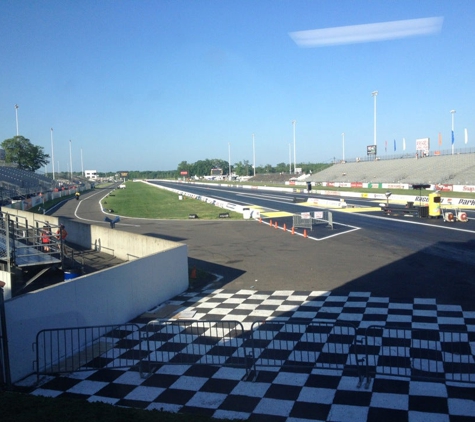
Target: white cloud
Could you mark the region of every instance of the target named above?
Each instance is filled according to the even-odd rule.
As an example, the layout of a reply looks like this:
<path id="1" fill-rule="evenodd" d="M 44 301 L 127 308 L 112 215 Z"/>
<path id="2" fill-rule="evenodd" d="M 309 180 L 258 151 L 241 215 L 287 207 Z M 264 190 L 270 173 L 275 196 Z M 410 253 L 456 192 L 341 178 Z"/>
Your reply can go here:
<path id="1" fill-rule="evenodd" d="M 390 40 L 437 33 L 442 29 L 443 17 L 426 18 L 367 24 L 300 31 L 288 33 L 298 46 L 303 47 L 313 47 L 370 42 Z"/>

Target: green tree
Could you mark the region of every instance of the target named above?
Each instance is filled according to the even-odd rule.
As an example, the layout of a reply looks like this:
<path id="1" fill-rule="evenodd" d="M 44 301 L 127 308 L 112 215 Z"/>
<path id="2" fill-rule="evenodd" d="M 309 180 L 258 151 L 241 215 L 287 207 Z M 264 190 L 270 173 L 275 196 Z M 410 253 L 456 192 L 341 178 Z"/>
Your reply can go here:
<path id="1" fill-rule="evenodd" d="M 276 165 L 275 170 L 278 173 L 289 173 L 289 167 L 287 163 L 281 162 Z"/>
<path id="2" fill-rule="evenodd" d="M 5 150 L 5 163 L 15 163 L 19 169 L 32 171 L 34 172 L 49 163 L 49 155 L 43 152 L 43 147 L 33 145 L 30 140 L 22 136 L 16 136 L 12 138 L 2 141 L 1 147 Z"/>
<path id="3" fill-rule="evenodd" d="M 191 165 L 186 161 L 183 161 L 178 164 L 178 166 L 177 171 L 180 176 L 181 172 L 185 172 L 186 171 L 189 176 L 190 174 L 190 169 Z"/>

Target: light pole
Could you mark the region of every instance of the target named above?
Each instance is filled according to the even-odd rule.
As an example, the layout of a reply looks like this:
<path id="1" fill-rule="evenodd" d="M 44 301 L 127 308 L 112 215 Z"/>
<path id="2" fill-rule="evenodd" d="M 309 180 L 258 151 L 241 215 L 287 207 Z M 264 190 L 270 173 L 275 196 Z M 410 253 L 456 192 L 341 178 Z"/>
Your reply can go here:
<path id="1" fill-rule="evenodd" d="M 72 144 L 71 140 L 69 141 L 70 145 L 70 149 L 69 147 L 70 151 L 70 177 L 71 181 L 73 180 L 73 176 L 72 163 L 72 154 L 71 147 L 72 149 Z"/>
<path id="2" fill-rule="evenodd" d="M 80 149 L 81 159 L 81 173 L 84 178 L 84 172 L 83 161 L 83 157 L 82 148 Z"/>
<path id="3" fill-rule="evenodd" d="M 295 131 L 295 127 L 296 121 L 294 120 L 292 121 L 293 129 L 293 139 L 294 157 L 294 174 L 296 174 L 296 146 Z"/>
<path id="4" fill-rule="evenodd" d="M 377 130 L 376 132 L 377 124 L 377 113 L 376 115 L 377 107 L 377 100 L 378 91 L 374 91 L 373 90 L 372 95 L 374 99 L 374 145 L 377 145 L 377 134 L 376 136 Z"/>
<path id="5" fill-rule="evenodd" d="M 55 178 L 55 173 L 54 156 L 54 151 L 53 134 L 53 129 L 52 127 L 50 131 L 51 135 L 51 142 L 52 160 L 52 175 L 53 181 Z"/>
<path id="6" fill-rule="evenodd" d="M 229 172 L 228 179 L 231 180 L 231 156 L 230 143 L 228 143 L 228 152 L 229 168 Z"/>
<path id="7" fill-rule="evenodd" d="M 451 134 L 452 152 L 452 156 L 454 153 L 454 120 L 454 116 L 456 112 L 455 110 L 451 110 L 450 112 L 452 116 L 452 121 Z"/>
<path id="8" fill-rule="evenodd" d="M 16 104 L 15 105 L 16 124 L 16 135 L 18 138 L 19 134 L 19 130 L 18 115 L 18 110 L 19 106 Z"/>
<path id="9" fill-rule="evenodd" d="M 256 169 L 255 156 L 255 143 L 254 134 L 252 135 L 253 139 L 253 174 L 255 177 L 256 173 Z"/>
<path id="10" fill-rule="evenodd" d="M 293 173 L 292 172 L 292 167 L 291 152 L 291 143 L 289 143 L 289 174 Z"/>
<path id="11" fill-rule="evenodd" d="M 342 133 L 342 160 L 344 163 L 345 159 L 345 133 Z"/>

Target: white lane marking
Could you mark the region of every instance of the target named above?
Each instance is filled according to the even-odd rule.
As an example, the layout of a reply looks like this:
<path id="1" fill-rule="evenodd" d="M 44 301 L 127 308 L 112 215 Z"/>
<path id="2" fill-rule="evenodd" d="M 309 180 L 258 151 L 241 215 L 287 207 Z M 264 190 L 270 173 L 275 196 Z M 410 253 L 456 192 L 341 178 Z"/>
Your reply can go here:
<path id="1" fill-rule="evenodd" d="M 360 213 L 352 213 L 352 215 L 357 216 L 363 216 L 361 217 L 380 219 L 395 222 L 399 222 L 409 224 L 421 225 L 433 228 L 438 228 L 471 233 L 475 233 L 475 230 L 462 229 L 454 227 L 441 226 L 437 226 L 426 223 L 419 222 L 406 220 L 392 220 L 391 218 L 364 214 Z M 206 188 L 204 189 L 215 191 L 228 192 L 233 193 L 239 196 L 245 196 L 247 192 L 236 192 L 236 190 L 221 189 L 213 188 Z M 262 198 L 263 195 L 249 194 L 248 197 Z M 274 199 L 275 202 L 282 203 L 287 203 L 287 201 L 278 200 Z M 333 211 L 338 212 L 338 209 L 330 209 Z M 229 199 L 221 198 L 224 200 L 229 201 Z"/>
<path id="2" fill-rule="evenodd" d="M 391 219 L 390 217 L 378 216 L 371 215 L 359 213 L 353 213 L 352 215 L 369 218 L 378 219 L 399 223 L 405 224 L 409 224 L 420 225 L 432 228 L 436 228 L 441 229 L 457 231 L 471 233 L 475 233 L 475 230 L 463 229 L 455 227 L 444 226 L 434 225 L 426 223 L 414 221 L 407 220 Z M 338 210 L 333 210 L 336 211 Z M 464 223 L 459 223 L 462 224 Z"/>
<path id="3" fill-rule="evenodd" d="M 351 227 L 353 229 L 343 232 L 334 234 L 320 238 L 318 238 L 311 236 L 307 234 L 307 238 L 318 242 L 321 241 L 325 240 L 338 236 L 350 233 L 361 229 L 360 227 L 337 223 L 334 224 L 336 224 L 347 227 Z M 294 231 L 294 235 L 304 237 L 304 235 L 305 234 Z M 270 226 L 270 223 L 265 221 L 261 221 L 263 223 Z M 276 227 L 279 229 L 284 231 L 283 227 Z M 285 230 L 291 234 L 291 230 L 287 229 Z"/>
<path id="4" fill-rule="evenodd" d="M 101 192 L 97 192 L 91 195 L 90 195 L 86 198 L 80 200 L 76 208 L 75 209 L 74 214 L 77 219 L 83 221 L 97 223 L 108 224 L 110 223 L 103 221 L 105 220 L 99 220 L 87 219 L 79 216 L 78 212 L 81 204 L 83 201 L 91 199 L 96 195 L 100 193 Z M 103 214 L 108 215 L 104 211 L 101 205 L 101 201 L 109 195 L 107 194 L 106 194 L 98 201 L 100 210 Z M 119 222 L 118 225 L 136 227 L 140 227 L 140 225 L 123 223 L 124 222 Z M 130 217 L 126 217 L 124 218 L 128 218 Z M 122 219 L 122 216 L 118 216 L 121 217 Z"/>

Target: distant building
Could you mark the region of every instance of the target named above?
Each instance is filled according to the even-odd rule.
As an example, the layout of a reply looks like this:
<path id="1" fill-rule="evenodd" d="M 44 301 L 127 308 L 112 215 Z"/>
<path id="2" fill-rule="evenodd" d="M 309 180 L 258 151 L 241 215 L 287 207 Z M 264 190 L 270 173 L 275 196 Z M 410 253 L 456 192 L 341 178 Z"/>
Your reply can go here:
<path id="1" fill-rule="evenodd" d="M 85 170 L 85 175 L 86 179 L 91 180 L 97 180 L 98 178 L 97 171 L 95 170 Z"/>

